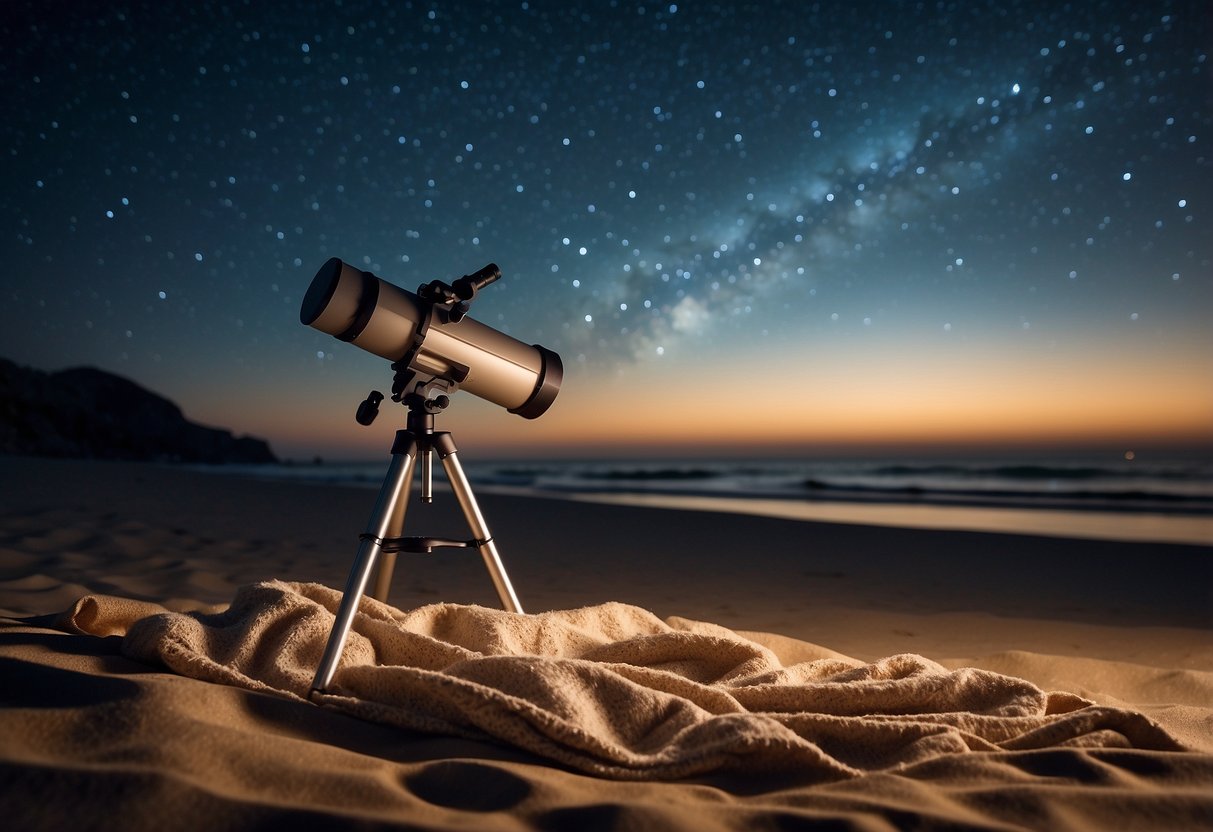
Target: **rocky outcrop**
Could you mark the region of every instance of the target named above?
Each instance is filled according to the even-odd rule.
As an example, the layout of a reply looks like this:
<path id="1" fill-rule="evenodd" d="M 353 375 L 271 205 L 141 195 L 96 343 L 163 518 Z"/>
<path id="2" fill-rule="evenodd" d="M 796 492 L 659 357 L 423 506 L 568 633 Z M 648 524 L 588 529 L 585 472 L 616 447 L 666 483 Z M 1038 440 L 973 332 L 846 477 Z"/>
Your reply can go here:
<path id="1" fill-rule="evenodd" d="M 52 373 L 26 368 L 0 358 L 0 453 L 42 456 L 199 463 L 271 463 L 277 461 L 266 441 L 249 437 L 236 437 L 226 430 L 202 426 L 188 421 L 176 404 L 124 378 L 93 368 L 75 368 Z"/>

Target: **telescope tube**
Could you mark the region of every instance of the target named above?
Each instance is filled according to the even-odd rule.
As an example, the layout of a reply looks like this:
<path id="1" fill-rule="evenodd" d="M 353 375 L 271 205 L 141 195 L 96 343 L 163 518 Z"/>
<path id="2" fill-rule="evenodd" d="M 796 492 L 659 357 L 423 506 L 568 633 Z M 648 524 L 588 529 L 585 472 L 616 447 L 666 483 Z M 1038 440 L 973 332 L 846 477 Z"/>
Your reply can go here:
<path id="1" fill-rule="evenodd" d="M 334 257 L 323 265 L 313 279 L 301 304 L 300 322 L 396 363 L 412 355 L 408 368 L 421 375 L 447 379 L 466 391 L 531 420 L 547 411 L 559 391 L 564 373 L 558 354 L 539 345 L 529 345 L 467 316 L 452 321 L 450 306 L 429 302 L 371 273 L 356 268 Z"/>

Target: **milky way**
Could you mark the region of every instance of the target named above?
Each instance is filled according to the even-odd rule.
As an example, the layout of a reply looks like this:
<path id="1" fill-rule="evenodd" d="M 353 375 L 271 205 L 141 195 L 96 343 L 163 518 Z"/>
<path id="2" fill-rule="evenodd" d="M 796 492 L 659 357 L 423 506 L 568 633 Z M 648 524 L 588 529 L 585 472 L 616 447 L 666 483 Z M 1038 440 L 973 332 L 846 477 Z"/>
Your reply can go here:
<path id="1" fill-rule="evenodd" d="M 336 255 L 408 288 L 498 262 L 506 278 L 478 298 L 473 317 L 558 351 L 587 373 L 641 373 L 658 361 L 711 361 L 730 351 L 761 353 L 767 343 L 847 347 L 864 337 L 900 350 L 930 338 L 1090 337 L 1098 345 L 1143 327 L 1207 349 L 1213 256 L 1209 33 L 1206 3 L 1056 3 L 710 4 L 560 3 L 164 3 L 56 9 L 41 3 L 5 4 L 0 62 L 6 80 L 2 214 L 7 234 L 1 355 L 46 368 L 91 362 L 180 394 L 290 383 L 338 384 L 344 365 L 368 359 L 298 325 L 297 304 L 318 265 Z"/>

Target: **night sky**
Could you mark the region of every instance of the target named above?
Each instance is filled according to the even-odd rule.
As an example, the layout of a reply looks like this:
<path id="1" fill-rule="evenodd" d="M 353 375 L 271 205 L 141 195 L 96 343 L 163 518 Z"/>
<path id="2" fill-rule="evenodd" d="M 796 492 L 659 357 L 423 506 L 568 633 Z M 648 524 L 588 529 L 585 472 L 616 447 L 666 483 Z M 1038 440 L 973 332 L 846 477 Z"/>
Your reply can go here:
<path id="1" fill-rule="evenodd" d="M 266 437 L 281 455 L 375 456 L 399 421 L 394 411 L 366 431 L 351 416 L 366 390 L 391 386 L 388 362 L 299 325 L 298 306 L 316 268 L 335 255 L 409 289 L 498 262 L 505 278 L 477 297 L 472 317 L 563 355 L 567 381 L 549 415 L 530 423 L 463 393 L 446 418 L 463 445 L 497 453 L 766 447 L 807 453 L 843 447 L 1094 443 L 1121 450 L 1213 438 L 1213 107 L 1208 2 L 705 3 L 559 2 L 3 4 L 0 57 L 4 91 L 0 355 L 45 370 L 88 364 L 119 373 L 176 400 L 191 418 Z"/>

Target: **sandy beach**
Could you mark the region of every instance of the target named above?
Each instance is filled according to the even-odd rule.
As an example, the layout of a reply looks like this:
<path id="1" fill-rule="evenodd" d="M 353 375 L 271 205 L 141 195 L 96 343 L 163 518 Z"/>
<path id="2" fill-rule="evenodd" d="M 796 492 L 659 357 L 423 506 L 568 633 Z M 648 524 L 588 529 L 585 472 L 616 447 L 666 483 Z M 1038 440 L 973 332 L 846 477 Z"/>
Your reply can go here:
<path id="1" fill-rule="evenodd" d="M 575 610 L 617 602 L 649 612 L 679 632 L 708 633 L 686 621 L 718 624 L 785 669 L 836 660 L 856 669 L 902 653 L 920 656 L 943 669 L 976 668 L 1142 718 L 1159 739 L 1105 727 L 1074 741 L 954 754 L 833 778 L 786 767 L 765 778 L 740 775 L 726 766 L 699 774 L 620 778 L 498 739 L 416 730 L 281 695 L 181 675 L 157 660 L 136 660 L 119 635 L 89 634 L 60 615 L 91 594 L 143 604 L 100 603 L 117 634 L 146 612 L 225 609 L 243 586 L 271 580 L 342 588 L 375 494 L 365 489 L 236 478 L 151 465 L 3 458 L 0 468 L 0 808 L 22 829 L 56 829 L 89 818 L 88 828 L 247 827 L 271 822 L 428 829 L 798 828 L 829 821 L 854 829 L 931 828 L 1213 829 L 1213 546 L 844 524 L 482 493 L 480 503 L 527 613 Z M 475 553 L 401 556 L 389 602 L 404 611 L 436 604 L 498 606 L 490 581 Z M 409 532 L 466 537 L 454 499 L 440 492 L 433 507 L 410 506 Z"/>

